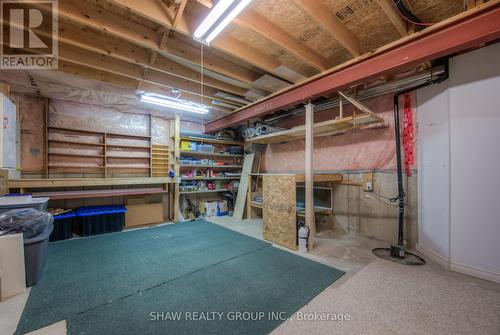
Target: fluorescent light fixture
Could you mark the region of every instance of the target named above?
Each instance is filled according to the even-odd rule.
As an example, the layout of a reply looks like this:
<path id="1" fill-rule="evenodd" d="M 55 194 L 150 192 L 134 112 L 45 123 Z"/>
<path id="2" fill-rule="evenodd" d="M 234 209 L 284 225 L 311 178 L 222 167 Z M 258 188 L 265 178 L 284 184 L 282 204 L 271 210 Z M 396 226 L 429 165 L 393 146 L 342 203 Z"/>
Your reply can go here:
<path id="1" fill-rule="evenodd" d="M 194 38 L 200 40 L 210 43 L 232 20 L 249 4 L 251 0 L 219 0 L 206 17 L 194 33 Z"/>
<path id="2" fill-rule="evenodd" d="M 211 10 L 206 18 L 202 22 L 199 27 L 195 30 L 194 34 L 194 38 L 201 39 L 207 32 L 232 4 L 236 0 L 219 0 L 215 6 Z"/>
<path id="3" fill-rule="evenodd" d="M 150 93 L 145 93 L 140 96 L 140 101 L 174 109 L 184 111 L 202 114 L 209 114 L 209 109 L 205 105 L 192 102 L 176 98 Z"/>
<path id="4" fill-rule="evenodd" d="M 215 27 L 205 39 L 207 43 L 209 43 L 228 25 L 245 7 L 249 4 L 251 0 L 241 0 L 232 10 L 229 14 L 227 14 L 223 20 Z"/>

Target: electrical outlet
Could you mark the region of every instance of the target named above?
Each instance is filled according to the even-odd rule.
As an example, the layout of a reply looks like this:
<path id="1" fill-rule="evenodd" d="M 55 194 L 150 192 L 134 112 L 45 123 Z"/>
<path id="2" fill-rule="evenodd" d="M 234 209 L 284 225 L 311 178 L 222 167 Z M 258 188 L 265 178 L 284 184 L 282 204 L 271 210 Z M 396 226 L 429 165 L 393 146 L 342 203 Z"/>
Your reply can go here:
<path id="1" fill-rule="evenodd" d="M 373 181 L 369 180 L 370 181 L 365 181 L 365 186 L 364 190 L 367 192 L 373 192 Z"/>

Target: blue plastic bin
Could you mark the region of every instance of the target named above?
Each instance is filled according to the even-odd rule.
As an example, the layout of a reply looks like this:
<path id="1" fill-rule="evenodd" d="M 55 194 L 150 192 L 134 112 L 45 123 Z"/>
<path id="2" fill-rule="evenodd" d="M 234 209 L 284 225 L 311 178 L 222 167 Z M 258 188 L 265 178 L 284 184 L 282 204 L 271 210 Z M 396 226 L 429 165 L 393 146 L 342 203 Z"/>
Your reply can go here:
<path id="1" fill-rule="evenodd" d="M 73 228 L 75 224 L 76 218 L 77 216 L 75 211 L 72 211 L 58 215 L 53 216 L 54 218 L 54 228 L 50 236 L 49 241 L 53 241 L 64 240 L 72 238 L 73 234 Z"/>
<path id="2" fill-rule="evenodd" d="M 85 236 L 96 235 L 113 232 L 118 232 L 123 230 L 125 219 L 125 213 L 127 210 L 125 206 L 117 205 L 110 206 L 88 206 L 77 208 L 77 214 L 79 221 L 79 232 L 80 236 Z"/>

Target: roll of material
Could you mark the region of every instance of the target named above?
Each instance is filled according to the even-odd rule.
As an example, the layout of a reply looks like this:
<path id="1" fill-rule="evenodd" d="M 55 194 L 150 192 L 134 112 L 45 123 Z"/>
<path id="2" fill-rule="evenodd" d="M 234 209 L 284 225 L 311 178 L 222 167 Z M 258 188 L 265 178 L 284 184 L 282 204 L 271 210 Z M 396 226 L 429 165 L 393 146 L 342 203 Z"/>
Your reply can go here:
<path id="1" fill-rule="evenodd" d="M 255 129 L 253 128 L 248 128 L 244 130 L 243 129 L 242 136 L 243 138 L 247 139 L 251 138 L 255 136 Z"/>
<path id="2" fill-rule="evenodd" d="M 259 125 L 255 130 L 255 135 L 257 136 L 264 135 L 280 131 L 285 130 L 282 128 L 269 126 L 267 125 Z"/>

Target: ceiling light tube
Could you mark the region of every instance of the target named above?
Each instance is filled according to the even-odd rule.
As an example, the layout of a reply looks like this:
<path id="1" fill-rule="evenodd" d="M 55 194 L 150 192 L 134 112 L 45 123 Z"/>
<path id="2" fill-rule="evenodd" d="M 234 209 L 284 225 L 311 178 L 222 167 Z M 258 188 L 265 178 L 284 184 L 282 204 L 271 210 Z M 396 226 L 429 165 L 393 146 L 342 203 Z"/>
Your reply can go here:
<path id="1" fill-rule="evenodd" d="M 215 23 L 226 11 L 234 2 L 236 0 L 219 0 L 206 17 L 194 32 L 194 37 L 197 39 L 202 39 L 203 37 L 208 31 Z"/>
<path id="2" fill-rule="evenodd" d="M 241 0 L 231 11 L 230 13 L 226 15 L 223 19 L 209 34 L 205 39 L 206 42 L 209 43 L 235 18 L 250 2 L 252 0 Z"/>
<path id="3" fill-rule="evenodd" d="M 206 106 L 199 104 L 194 103 L 187 101 L 173 98 L 166 96 L 159 95 L 147 93 L 145 93 L 140 96 L 140 101 L 174 109 L 184 111 L 202 114 L 208 114 L 209 110 Z"/>

